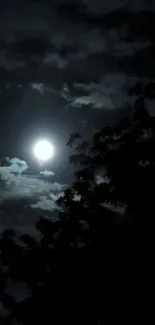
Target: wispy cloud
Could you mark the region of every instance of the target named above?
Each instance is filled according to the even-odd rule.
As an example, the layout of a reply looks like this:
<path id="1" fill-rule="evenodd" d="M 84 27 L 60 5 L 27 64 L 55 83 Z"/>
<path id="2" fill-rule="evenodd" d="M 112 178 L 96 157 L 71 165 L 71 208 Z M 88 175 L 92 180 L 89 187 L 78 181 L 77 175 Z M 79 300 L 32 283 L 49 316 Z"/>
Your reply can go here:
<path id="1" fill-rule="evenodd" d="M 99 82 L 92 82 L 88 84 L 78 83 L 74 83 L 75 95 L 72 99 L 71 106 L 79 107 L 82 106 L 87 106 L 89 105 L 97 109 L 116 109 L 121 108 L 129 103 L 132 99 L 127 96 L 127 90 L 129 86 L 136 79 L 133 77 L 127 78 L 125 74 L 119 73 L 110 73 L 102 77 Z"/>
<path id="2" fill-rule="evenodd" d="M 61 196 L 62 193 L 58 194 L 53 196 L 55 197 L 48 198 L 45 196 L 40 197 L 39 201 L 37 203 L 31 204 L 31 208 L 38 209 L 46 211 L 56 211 L 54 212 L 58 211 L 62 211 L 62 209 L 55 203 L 57 199 Z"/>
<path id="3" fill-rule="evenodd" d="M 58 183 L 53 183 L 49 181 L 54 173 L 51 171 L 47 170 L 40 172 L 41 174 L 31 176 L 27 174 L 22 174 L 28 167 L 27 163 L 17 158 L 7 158 L 7 161 L 10 166 L 0 166 L 0 226 L 0 233 L 5 228 L 9 227 L 13 227 L 19 231 L 23 232 L 27 230 L 29 232 L 34 231 L 34 225 L 41 216 L 45 216 L 54 219 L 58 216 L 59 207 L 57 206 L 56 201 L 58 197 L 62 195 L 66 186 Z"/>
<path id="4" fill-rule="evenodd" d="M 13 198 L 19 198 L 25 196 L 41 196 L 45 195 L 49 196 L 50 193 L 58 193 L 63 190 L 66 186 L 56 183 L 52 183 L 45 180 L 40 179 L 38 175 L 32 177 L 25 175 L 15 175 L 9 172 L 4 171 L 0 171 L 0 178 L 1 182 L 0 191 L 1 198 L 5 198 L 9 197 Z"/>
<path id="5" fill-rule="evenodd" d="M 43 170 L 45 171 L 40 171 L 40 174 L 44 176 L 45 177 L 53 176 L 56 174 L 54 172 L 47 170 Z"/>

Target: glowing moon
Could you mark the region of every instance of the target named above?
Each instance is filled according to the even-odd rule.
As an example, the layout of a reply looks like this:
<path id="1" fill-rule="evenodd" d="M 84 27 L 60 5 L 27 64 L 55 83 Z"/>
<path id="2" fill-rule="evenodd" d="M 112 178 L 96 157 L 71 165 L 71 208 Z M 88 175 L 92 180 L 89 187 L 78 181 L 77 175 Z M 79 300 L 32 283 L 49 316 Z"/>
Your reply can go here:
<path id="1" fill-rule="evenodd" d="M 50 159 L 53 155 L 54 152 L 53 147 L 49 141 L 45 140 L 41 140 L 35 145 L 34 150 L 34 155 L 41 161 L 46 161 Z"/>

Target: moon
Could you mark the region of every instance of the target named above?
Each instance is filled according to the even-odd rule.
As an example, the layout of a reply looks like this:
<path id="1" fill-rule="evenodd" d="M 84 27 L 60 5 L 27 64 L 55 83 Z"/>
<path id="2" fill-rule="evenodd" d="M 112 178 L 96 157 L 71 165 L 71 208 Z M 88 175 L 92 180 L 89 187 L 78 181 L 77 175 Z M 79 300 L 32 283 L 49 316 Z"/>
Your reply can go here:
<path id="1" fill-rule="evenodd" d="M 34 154 L 36 157 L 37 158 L 41 161 L 46 161 L 50 159 L 50 157 L 51 159 L 54 153 L 54 149 L 52 145 L 49 141 L 45 140 L 41 140 L 39 141 L 38 141 L 34 147 Z"/>

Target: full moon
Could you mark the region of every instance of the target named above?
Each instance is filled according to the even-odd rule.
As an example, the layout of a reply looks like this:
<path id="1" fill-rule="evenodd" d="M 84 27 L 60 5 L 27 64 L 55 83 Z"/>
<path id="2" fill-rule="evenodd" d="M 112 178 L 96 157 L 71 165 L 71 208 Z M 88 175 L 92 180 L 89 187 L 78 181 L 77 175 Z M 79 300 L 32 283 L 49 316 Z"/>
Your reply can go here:
<path id="1" fill-rule="evenodd" d="M 52 144 L 49 141 L 45 140 L 41 140 L 37 142 L 34 148 L 34 155 L 41 161 L 46 161 L 50 159 L 53 155 L 54 152 Z"/>

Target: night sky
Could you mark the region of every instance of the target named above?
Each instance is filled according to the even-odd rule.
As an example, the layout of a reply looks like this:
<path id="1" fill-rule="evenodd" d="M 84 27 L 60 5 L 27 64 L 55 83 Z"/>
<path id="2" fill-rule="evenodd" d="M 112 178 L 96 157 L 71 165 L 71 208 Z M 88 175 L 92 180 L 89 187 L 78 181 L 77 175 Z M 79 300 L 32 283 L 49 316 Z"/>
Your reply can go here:
<path id="1" fill-rule="evenodd" d="M 127 96 L 129 88 L 138 80 L 151 81 L 155 73 L 154 57 L 155 47 L 154 23 L 155 19 L 155 1 L 125 0 L 53 0 L 36 1 L 12 0 L 0 0 L 0 127 L 0 165 L 0 179 L 1 227 L 14 224 L 21 231 L 23 227 L 31 227 L 41 214 L 50 214 L 56 209 L 55 200 L 63 190 L 63 184 L 67 184 L 71 181 L 73 169 L 68 164 L 68 159 L 70 152 L 66 145 L 70 133 L 78 131 L 85 138 L 90 138 L 96 130 L 105 125 L 113 123 L 122 116 L 131 113 L 131 99 Z M 33 154 L 33 143 L 40 138 L 47 138 L 52 142 L 55 149 L 55 155 L 45 166 L 41 167 Z M 45 169 L 52 173 L 48 176 L 39 173 Z"/>

